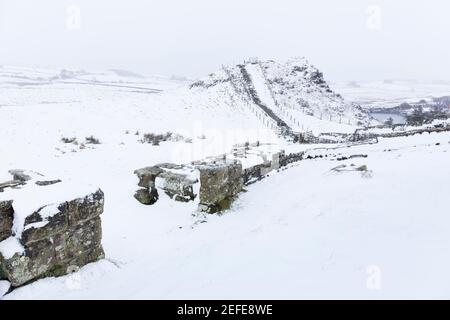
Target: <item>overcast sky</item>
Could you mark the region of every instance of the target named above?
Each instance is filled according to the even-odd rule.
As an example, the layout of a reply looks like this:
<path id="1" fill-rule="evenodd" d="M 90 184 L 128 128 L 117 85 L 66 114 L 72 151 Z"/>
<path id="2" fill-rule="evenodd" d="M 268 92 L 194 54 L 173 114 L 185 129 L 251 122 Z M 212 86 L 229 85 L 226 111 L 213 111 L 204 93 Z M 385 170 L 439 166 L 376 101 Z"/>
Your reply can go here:
<path id="1" fill-rule="evenodd" d="M 95 69 L 121 68 L 146 74 L 181 75 L 199 77 L 214 71 L 222 64 L 238 62 L 248 57 L 283 59 L 295 56 L 304 56 L 323 71 L 328 80 L 374 80 L 390 78 L 410 78 L 426 80 L 450 80 L 450 2 L 446 0 L 271 0 L 60 0 L 0 0 L 0 64 Z"/>

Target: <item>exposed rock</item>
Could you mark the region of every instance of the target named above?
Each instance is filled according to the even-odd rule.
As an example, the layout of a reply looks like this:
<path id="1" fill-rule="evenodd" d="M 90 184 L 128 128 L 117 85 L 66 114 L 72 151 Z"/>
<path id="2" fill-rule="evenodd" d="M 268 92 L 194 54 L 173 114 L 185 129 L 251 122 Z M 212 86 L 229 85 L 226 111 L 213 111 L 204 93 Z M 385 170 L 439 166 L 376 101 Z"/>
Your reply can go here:
<path id="1" fill-rule="evenodd" d="M 155 203 L 158 199 L 158 193 L 156 189 L 163 192 L 176 201 L 187 202 L 199 199 L 199 210 L 212 213 L 224 210 L 230 207 L 231 203 L 236 195 L 242 190 L 243 182 L 243 174 L 242 165 L 237 161 L 222 160 L 215 162 L 197 162 L 190 165 L 160 164 L 154 167 L 143 168 L 135 171 L 139 178 L 138 184 L 141 188 L 137 190 L 134 196 L 137 200 L 143 204 L 150 205 Z"/>
<path id="2" fill-rule="evenodd" d="M 82 198 L 70 201 L 67 204 L 67 208 L 65 208 L 68 218 L 69 226 L 73 226 L 91 219 L 98 217 L 103 212 L 104 204 L 104 194 L 100 189 L 94 193 Z"/>
<path id="3" fill-rule="evenodd" d="M 162 190 L 169 196 L 176 201 L 187 202 L 195 199 L 194 186 L 198 181 L 197 179 L 191 177 L 186 171 L 194 171 L 194 169 L 189 170 L 189 168 L 179 165 L 168 163 L 164 163 L 151 167 L 147 167 L 133 171 L 139 178 L 138 186 L 140 187 L 135 193 L 134 197 L 141 203 L 145 205 L 152 205 L 158 200 L 159 196 L 157 189 L 158 188 Z M 156 180 L 158 177 L 158 186 L 156 186 Z"/>
<path id="4" fill-rule="evenodd" d="M 36 185 L 42 186 L 46 186 L 51 185 L 62 182 L 61 180 L 57 179 L 55 180 L 38 181 L 34 182 L 36 183 Z"/>
<path id="5" fill-rule="evenodd" d="M 303 160 L 304 154 L 304 152 L 292 153 L 286 155 L 283 151 L 280 155 L 280 161 L 279 159 L 280 167 L 283 167 L 288 165 L 288 164 L 296 162 Z"/>
<path id="6" fill-rule="evenodd" d="M 4 240 L 12 235 L 12 230 L 14 215 L 14 211 L 12 205 L 12 201 L 0 201 L 0 241 Z"/>
<path id="7" fill-rule="evenodd" d="M 264 163 L 262 164 L 258 164 L 251 167 L 247 168 L 243 171 L 243 184 L 248 185 L 260 180 L 266 175 L 270 168 L 270 164 Z"/>
<path id="8" fill-rule="evenodd" d="M 368 156 L 369 155 L 361 154 L 355 154 L 357 155 L 353 155 L 346 157 L 348 156 L 342 156 L 335 159 L 338 161 L 343 161 L 356 158 L 367 158 Z"/>
<path id="9" fill-rule="evenodd" d="M 13 176 L 13 180 L 24 182 L 31 180 L 35 177 L 43 177 L 43 175 L 42 174 L 27 170 L 15 169 L 13 170 L 9 170 L 9 173 Z"/>
<path id="10" fill-rule="evenodd" d="M 152 167 L 147 167 L 136 170 L 134 172 L 137 176 L 139 180 L 138 185 L 140 188 L 135 192 L 134 197 L 141 203 L 145 205 L 152 205 L 157 201 L 159 197 L 158 192 L 155 186 L 155 181 L 156 177 L 164 171 L 162 169 L 156 166 Z"/>
<path id="11" fill-rule="evenodd" d="M 13 180 L 9 181 L 0 183 L 0 192 L 5 192 L 3 191 L 7 188 L 15 188 L 25 184 L 25 182 L 17 180 Z"/>
<path id="12" fill-rule="evenodd" d="M 157 187 L 162 189 L 168 196 L 177 201 L 186 202 L 194 200 L 197 195 L 194 192 L 194 184 L 199 182 L 198 180 L 190 178 L 187 174 L 177 173 L 166 171 L 158 175 L 158 179 Z"/>
<path id="13" fill-rule="evenodd" d="M 161 168 L 157 166 L 152 166 L 154 167 L 147 167 L 139 169 L 134 171 L 134 173 L 138 176 L 139 180 L 138 186 L 145 188 L 155 187 L 154 186 L 155 178 L 164 171 Z"/>
<path id="14" fill-rule="evenodd" d="M 229 208 L 234 198 L 243 188 L 242 167 L 241 163 L 234 161 L 225 161 L 220 163 L 205 165 L 198 168 L 200 172 L 200 199 L 199 210 L 210 213 L 215 213 Z"/>
<path id="15" fill-rule="evenodd" d="M 103 258 L 104 254 L 101 242 L 102 233 L 100 216 L 103 212 L 104 206 L 104 194 L 100 189 L 95 192 L 79 198 L 57 204 L 43 204 L 41 207 L 25 216 L 22 228 L 16 234 L 12 234 L 11 229 L 14 222 L 14 201 L 0 201 L 0 280 L 4 279 L 9 281 L 12 287 L 17 287 L 40 278 L 52 276 L 60 276 L 71 272 L 74 267 L 80 267 Z M 25 179 L 24 175 L 15 177 Z"/>
<path id="16" fill-rule="evenodd" d="M 152 187 L 153 188 L 144 188 L 138 189 L 135 193 L 134 197 L 141 203 L 145 205 L 152 205 L 158 201 L 159 196 L 158 192 L 156 188 Z"/>
<path id="17" fill-rule="evenodd" d="M 175 170 L 179 170 L 184 168 L 184 166 L 183 165 L 179 165 L 171 163 L 160 163 L 162 164 L 157 164 L 156 167 L 163 169 Z"/>
<path id="18" fill-rule="evenodd" d="M 32 180 L 36 180 L 34 184 L 41 186 L 46 186 L 51 185 L 62 182 L 60 179 L 47 180 L 43 180 L 43 175 L 39 173 L 27 170 L 16 169 L 14 170 L 9 170 L 9 173 L 13 176 L 13 180 L 1 183 L 0 184 L 0 193 L 6 188 L 12 188 L 19 187 L 24 185 L 28 182 Z"/>

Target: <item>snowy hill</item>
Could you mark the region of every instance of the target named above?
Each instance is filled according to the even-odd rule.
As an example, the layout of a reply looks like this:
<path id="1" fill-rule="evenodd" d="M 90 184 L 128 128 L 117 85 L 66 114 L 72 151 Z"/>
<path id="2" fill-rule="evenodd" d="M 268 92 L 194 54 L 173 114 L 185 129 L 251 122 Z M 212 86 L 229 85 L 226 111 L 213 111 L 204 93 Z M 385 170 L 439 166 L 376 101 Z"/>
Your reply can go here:
<path id="1" fill-rule="evenodd" d="M 281 132 L 300 132 L 311 131 L 316 134 L 323 132 L 353 132 L 358 124 L 366 124 L 369 118 L 358 106 L 345 102 L 341 96 L 333 92 L 324 80 L 321 72 L 304 59 L 292 59 L 282 63 L 271 61 L 253 61 L 239 65 L 224 67 L 219 71 L 193 83 L 183 80 L 159 76 L 145 76 L 125 70 L 115 69 L 99 72 L 63 69 L 58 71 L 40 68 L 32 68 L 5 66 L 0 68 L 0 81 L 3 93 L 0 97 L 0 106 L 31 106 L 53 104 L 68 105 L 97 105 L 96 114 L 103 110 L 113 111 L 109 101 L 113 100 L 122 107 L 129 106 L 131 116 L 135 106 L 145 102 L 147 107 L 144 112 L 152 117 L 152 132 L 183 131 L 184 135 L 193 136 L 194 125 L 205 130 L 219 130 L 223 132 L 240 131 L 242 137 L 234 137 L 232 144 L 256 139 L 262 135 L 263 139 L 272 140 Z M 135 129 L 147 130 L 144 125 Z M 109 104 L 104 108 L 100 107 L 104 103 Z"/>
<path id="2" fill-rule="evenodd" d="M 308 129 L 322 131 L 354 130 L 354 124 L 365 115 L 330 90 L 318 70 L 301 60 L 292 60 L 286 63 L 257 62 L 228 67 L 194 84 L 161 77 L 142 77 L 123 71 L 94 72 L 64 71 L 10 67 L 0 67 L 0 182 L 10 180 L 9 169 L 28 169 L 68 182 L 101 189 L 105 192 L 105 209 L 102 218 L 102 243 L 107 259 L 86 266 L 74 274 L 59 278 L 47 278 L 14 290 L 4 299 L 87 298 L 235 298 L 394 298 L 449 297 L 449 282 L 442 280 L 450 266 L 448 240 L 449 228 L 447 186 L 449 174 L 450 133 L 435 133 L 387 139 L 381 138 L 379 143 L 348 147 L 344 145 L 304 145 L 291 143 L 275 134 L 284 126 L 295 130 Z M 190 204 L 162 198 L 153 206 L 143 206 L 133 198 L 137 182 L 133 170 L 165 162 L 184 163 L 230 151 L 235 143 L 251 142 L 260 141 L 260 147 L 247 150 L 242 161 L 244 167 L 270 159 L 270 153 L 284 149 L 286 153 L 308 151 L 312 158 L 292 165 L 289 170 L 272 173 L 265 179 L 246 188 L 229 211 L 219 216 L 203 216 Z M 141 142 L 147 133 L 161 134 L 168 131 L 181 135 L 185 138 L 164 141 L 157 145 Z M 382 271 L 382 291 L 367 286 L 368 274 L 374 267 Z M 372 175 L 365 176 L 353 170 L 333 171 L 338 165 L 347 168 L 366 166 Z M 88 144 L 86 137 L 96 137 L 100 144 Z M 0 296 L 7 290 L 0 281 Z M 330 152 L 341 158 L 325 157 Z"/>
<path id="3" fill-rule="evenodd" d="M 316 132 L 325 131 L 341 131 L 357 125 L 367 124 L 368 116 L 359 106 L 345 102 L 343 98 L 332 90 L 325 81 L 321 72 L 304 58 L 297 58 L 280 63 L 271 60 L 265 61 L 255 60 L 234 66 L 224 66 L 219 71 L 191 84 L 191 89 L 196 95 L 215 96 L 234 105 L 240 105 L 244 109 L 251 110 L 262 121 L 268 126 L 283 131 L 303 132 L 309 129 Z"/>
<path id="4" fill-rule="evenodd" d="M 397 106 L 405 102 L 411 103 L 422 100 L 431 101 L 433 97 L 440 97 L 450 95 L 450 82 L 446 81 L 429 81 L 429 82 L 410 80 L 386 80 L 382 81 L 372 81 L 360 82 L 354 81 L 338 82 L 331 84 L 332 88 L 342 94 L 346 100 L 359 104 L 365 109 L 372 108 L 388 108 Z"/>

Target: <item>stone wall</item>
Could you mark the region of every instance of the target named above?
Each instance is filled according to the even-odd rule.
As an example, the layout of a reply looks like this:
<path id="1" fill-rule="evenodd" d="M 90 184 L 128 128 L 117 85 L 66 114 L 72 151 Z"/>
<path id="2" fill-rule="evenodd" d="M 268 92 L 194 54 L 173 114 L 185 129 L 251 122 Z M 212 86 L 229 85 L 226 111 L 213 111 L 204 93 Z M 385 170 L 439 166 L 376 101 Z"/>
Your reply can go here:
<path id="1" fill-rule="evenodd" d="M 157 176 L 163 172 L 163 170 L 157 166 L 147 167 L 139 169 L 134 171 L 134 174 L 139 178 L 138 184 L 138 188 L 135 193 L 134 196 L 139 202 L 145 205 L 150 205 L 154 204 L 158 200 L 159 196 L 158 192 L 155 186 L 155 180 Z"/>
<path id="2" fill-rule="evenodd" d="M 304 154 L 304 152 L 302 152 L 286 154 L 283 151 L 279 156 L 279 165 L 280 167 L 284 167 L 292 163 L 297 162 L 303 160 Z"/>
<path id="3" fill-rule="evenodd" d="M 304 152 L 293 153 L 287 154 L 283 151 L 272 155 L 272 160 L 246 168 L 243 171 L 243 179 L 244 185 L 249 185 L 258 181 L 262 179 L 270 173 L 270 172 L 279 170 L 279 169 L 288 165 L 291 163 L 297 162 L 303 160 Z"/>
<path id="4" fill-rule="evenodd" d="M 177 201 L 183 202 L 187 202 L 192 201 L 198 196 L 194 191 L 195 187 L 194 186 L 198 181 L 195 176 L 191 176 L 185 173 L 180 173 L 168 171 L 164 171 L 156 178 L 155 185 L 158 188 L 162 190 L 171 198 Z"/>
<path id="5" fill-rule="evenodd" d="M 243 169 L 241 163 L 237 160 L 228 160 L 224 157 L 207 162 L 195 162 L 189 165 L 161 164 L 151 167 L 139 169 L 134 172 L 138 178 L 138 188 L 134 196 L 141 204 L 151 205 L 158 201 L 160 192 L 164 192 L 176 201 L 187 202 L 197 200 L 199 211 L 214 213 L 228 209 L 238 193 L 242 191 L 244 185 L 248 185 L 262 179 L 270 173 L 295 162 L 303 160 L 304 152 L 286 154 L 282 151 L 271 155 L 271 160 L 265 159 L 263 163 Z M 191 173 L 196 171 L 200 172 L 198 178 Z"/>
<path id="6" fill-rule="evenodd" d="M 166 194 L 171 198 L 177 201 L 186 202 L 193 201 L 197 196 L 194 185 L 199 182 L 194 172 L 195 168 L 179 165 L 164 163 L 166 164 L 160 164 L 150 167 L 142 168 L 134 171 L 139 180 L 138 184 L 139 188 L 135 193 L 134 197 L 140 202 L 145 205 L 153 205 L 159 198 L 159 194 L 158 189 Z"/>
<path id="7" fill-rule="evenodd" d="M 55 204 L 43 204 L 33 212 L 26 215 L 20 234 L 14 234 L 12 230 L 12 220 L 14 216 L 14 200 L 0 202 L 0 280 L 8 280 L 14 288 L 40 278 L 52 276 L 60 276 L 70 273 L 87 264 L 98 260 L 104 257 L 104 253 L 101 243 L 102 235 L 101 220 L 100 216 L 103 212 L 104 206 L 104 195 L 100 189 L 95 192 L 67 201 Z"/>
<path id="8" fill-rule="evenodd" d="M 184 202 L 199 201 L 199 210 L 211 213 L 221 211 L 229 207 L 234 196 L 242 190 L 243 180 L 243 174 L 242 165 L 237 161 L 232 161 L 222 160 L 208 163 L 204 162 L 188 165 L 160 164 L 153 167 L 148 167 L 139 169 L 134 172 L 138 178 L 138 189 L 135 193 L 134 197 L 143 204 L 147 205 L 151 205 L 158 201 L 161 192 L 163 192 L 176 201 Z"/>
<path id="9" fill-rule="evenodd" d="M 199 207 L 200 211 L 211 213 L 219 212 L 229 208 L 236 195 L 243 190 L 243 175 L 242 164 L 237 161 L 224 161 L 200 166 L 198 168 L 200 172 L 200 200 Z"/>
<path id="10" fill-rule="evenodd" d="M 12 234 L 13 221 L 14 213 L 12 206 L 12 201 L 0 201 L 0 241 L 2 241 L 11 236 Z"/>

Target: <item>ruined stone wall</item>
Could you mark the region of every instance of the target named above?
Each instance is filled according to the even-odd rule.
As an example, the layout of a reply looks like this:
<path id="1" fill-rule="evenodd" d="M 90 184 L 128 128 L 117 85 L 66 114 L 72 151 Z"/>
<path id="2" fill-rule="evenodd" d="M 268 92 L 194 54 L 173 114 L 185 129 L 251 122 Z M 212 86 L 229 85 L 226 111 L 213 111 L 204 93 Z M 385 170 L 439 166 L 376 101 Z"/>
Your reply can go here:
<path id="1" fill-rule="evenodd" d="M 238 193 L 242 191 L 244 185 L 248 185 L 262 179 L 270 173 L 286 166 L 291 163 L 303 160 L 304 152 L 286 154 L 281 152 L 273 154 L 270 161 L 265 158 L 264 163 L 243 169 L 241 163 L 237 160 L 217 159 L 211 162 L 195 162 L 190 165 L 161 164 L 156 166 L 139 169 L 134 172 L 138 178 L 138 188 L 134 196 L 141 204 L 152 205 L 158 200 L 160 192 L 164 192 L 176 201 L 187 202 L 197 200 L 199 204 L 198 209 L 203 212 L 214 213 L 228 209 Z M 187 172 L 198 171 L 200 175 L 197 179 Z M 196 187 L 199 182 L 198 191 Z"/>
<path id="2" fill-rule="evenodd" d="M 284 167 L 292 163 L 297 162 L 303 160 L 304 154 L 304 152 L 302 152 L 286 154 L 283 152 L 284 153 L 280 153 L 279 160 L 279 165 L 280 167 Z"/>
<path id="3" fill-rule="evenodd" d="M 264 178 L 268 174 L 273 171 L 276 171 L 283 167 L 284 167 L 291 163 L 297 162 L 303 160 L 304 152 L 286 154 L 282 151 L 283 152 L 272 154 L 272 160 L 243 169 L 243 177 L 244 185 L 249 185 L 258 181 Z"/>
<path id="4" fill-rule="evenodd" d="M 236 195 L 243 190 L 243 175 L 242 164 L 237 161 L 222 161 L 224 162 L 215 163 L 202 166 L 198 168 L 200 172 L 200 200 L 199 209 L 204 212 L 213 213 L 222 211 L 229 208 Z"/>
<path id="5" fill-rule="evenodd" d="M 14 200 L 0 202 L 0 280 L 8 280 L 12 287 L 17 287 L 40 278 L 52 276 L 60 276 L 76 271 L 80 267 L 105 257 L 101 243 L 102 235 L 101 220 L 100 216 L 104 209 L 104 194 L 100 189 L 95 192 L 85 196 L 56 204 L 44 204 L 33 212 L 28 213 L 19 234 L 14 234 L 12 229 L 14 216 Z"/>
<path id="6" fill-rule="evenodd" d="M 246 186 L 247 185 L 254 183 L 262 179 L 264 175 L 263 172 L 268 168 L 267 164 L 259 164 L 248 168 L 245 168 L 243 172 L 243 182 Z"/>
<path id="7" fill-rule="evenodd" d="M 195 200 L 199 202 L 199 210 L 211 213 L 221 211 L 228 208 L 235 196 L 242 190 L 243 182 L 243 172 L 241 163 L 237 161 L 232 161 L 223 160 L 219 161 L 206 163 L 198 163 L 184 166 L 171 164 L 162 164 L 151 167 L 142 168 L 134 171 L 138 178 L 138 184 L 139 188 L 135 193 L 134 197 L 143 204 L 148 205 L 154 204 L 159 198 L 160 192 L 164 192 L 172 199 L 176 201 L 187 202 Z"/>
<path id="8" fill-rule="evenodd" d="M 14 213 L 12 206 L 12 201 L 0 201 L 0 241 L 2 241 L 11 236 L 12 234 L 13 221 Z"/>

